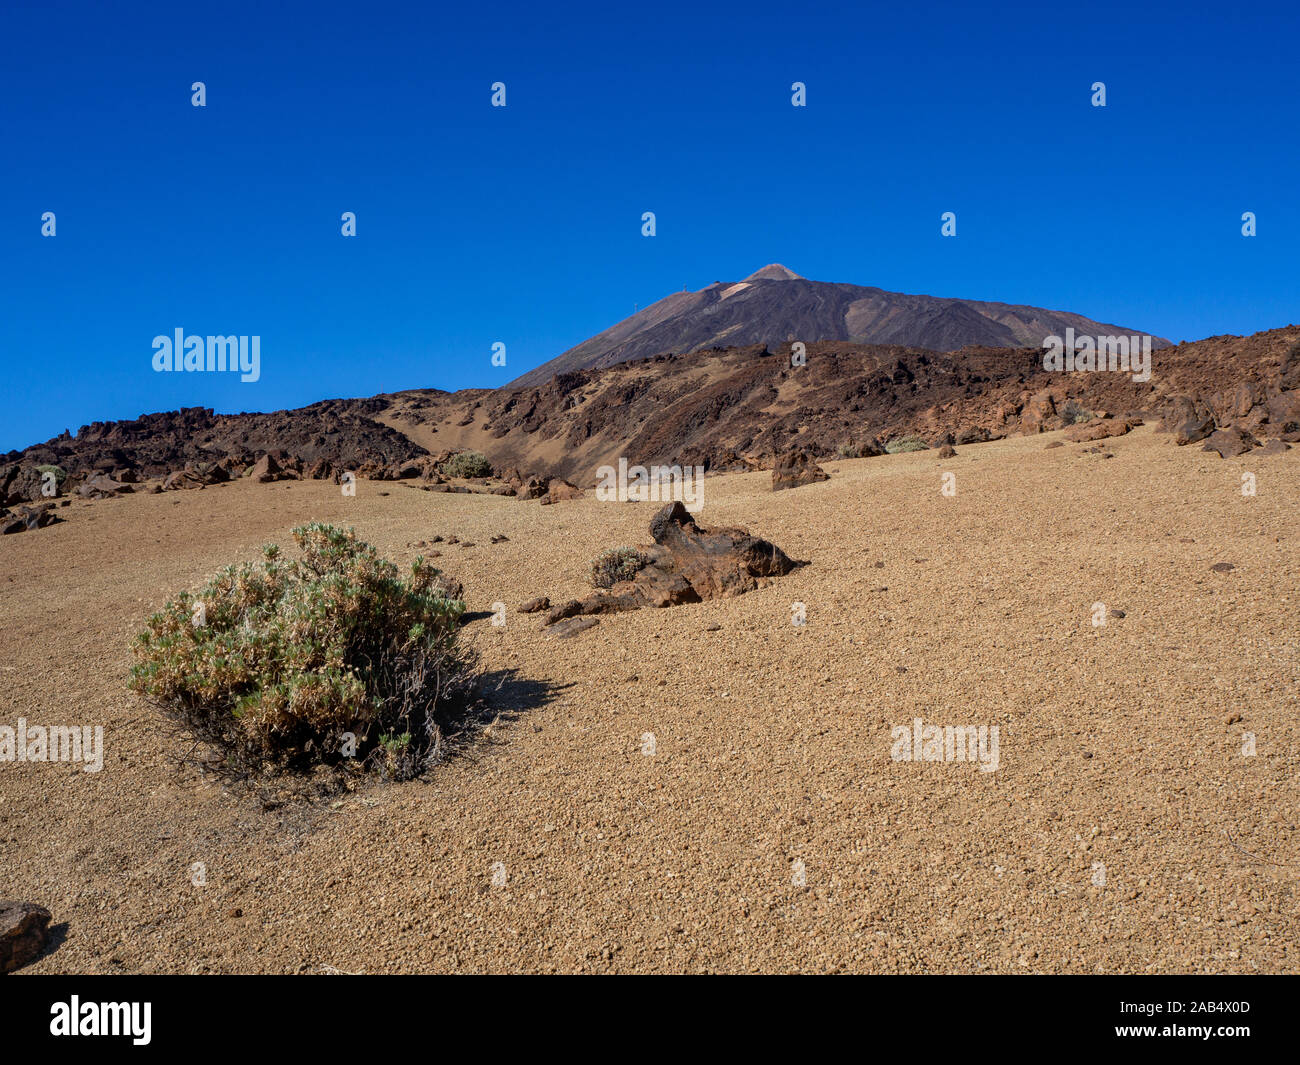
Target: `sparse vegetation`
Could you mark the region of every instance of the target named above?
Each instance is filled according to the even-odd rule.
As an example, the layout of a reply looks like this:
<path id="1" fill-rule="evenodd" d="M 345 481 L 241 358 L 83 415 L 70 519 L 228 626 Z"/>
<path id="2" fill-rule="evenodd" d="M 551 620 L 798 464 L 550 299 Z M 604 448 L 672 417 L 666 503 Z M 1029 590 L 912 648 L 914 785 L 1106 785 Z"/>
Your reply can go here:
<path id="1" fill-rule="evenodd" d="M 448 598 L 439 585 L 439 571 L 417 557 L 408 579 L 352 531 L 314 522 L 292 530 L 301 559 L 284 562 L 276 545 L 263 548 L 263 561 L 224 568 L 197 594 L 182 592 L 151 617 L 135 642 L 131 686 L 217 747 L 232 766 L 242 769 L 340 764 L 350 757 L 388 776 L 407 780 L 440 756 L 444 730 L 473 688 L 472 656 L 455 642 L 464 602 Z"/>
<path id="2" fill-rule="evenodd" d="M 907 435 L 890 440 L 885 446 L 886 453 L 893 454 L 926 450 L 930 447 L 923 439 L 914 435 Z"/>
<path id="3" fill-rule="evenodd" d="M 459 452 L 449 458 L 441 465 L 440 470 L 443 476 L 461 478 L 473 478 L 490 476 L 492 472 L 492 466 L 488 459 L 480 452 L 469 450 Z"/>
<path id="4" fill-rule="evenodd" d="M 1066 425 L 1073 425 L 1082 423 L 1092 420 L 1095 416 L 1094 412 L 1081 407 L 1075 400 L 1070 399 L 1063 406 L 1061 410 L 1061 416 Z"/>
<path id="5" fill-rule="evenodd" d="M 651 559 L 646 553 L 635 547 L 623 546 L 605 550 L 592 561 L 589 578 L 592 585 L 598 588 L 608 588 L 621 581 L 632 580 L 640 570 L 650 563 Z"/>
<path id="6" fill-rule="evenodd" d="M 836 453 L 839 458 L 849 459 L 867 457 L 871 457 L 875 452 L 867 445 L 856 444 L 851 443 L 843 443 L 838 446 Z"/>

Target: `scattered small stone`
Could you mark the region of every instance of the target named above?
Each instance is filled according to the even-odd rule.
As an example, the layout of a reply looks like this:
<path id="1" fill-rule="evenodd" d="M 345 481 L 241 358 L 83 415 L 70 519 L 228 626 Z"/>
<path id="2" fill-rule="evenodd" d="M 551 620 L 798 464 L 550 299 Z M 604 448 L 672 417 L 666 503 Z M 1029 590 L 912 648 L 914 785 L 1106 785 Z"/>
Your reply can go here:
<path id="1" fill-rule="evenodd" d="M 570 638 L 599 624 L 599 618 L 591 616 L 576 616 L 558 622 L 550 626 L 548 630 L 552 635 L 558 638 Z"/>
<path id="2" fill-rule="evenodd" d="M 1210 566 L 1210 569 L 1215 572 L 1226 573 L 1235 569 L 1235 564 L 1228 562 L 1219 562 Z"/>
<path id="3" fill-rule="evenodd" d="M 1109 612 L 1111 617 L 1116 618 L 1121 618 L 1121 619 L 1126 617 L 1126 612 L 1122 610 L 1117 609 L 1113 609 Z"/>
<path id="4" fill-rule="evenodd" d="M 1225 722 L 1225 726 L 1230 726 L 1243 720 L 1243 715 L 1239 713 L 1235 713 L 1228 716 Z"/>
<path id="5" fill-rule="evenodd" d="M 490 541 L 492 544 L 496 544 L 509 541 L 509 537 L 503 534 L 491 535 Z"/>
<path id="6" fill-rule="evenodd" d="M 721 625 L 717 623 L 711 623 L 705 626 L 705 631 L 718 631 L 721 629 Z"/>
<path id="7" fill-rule="evenodd" d="M 958 454 L 951 445 L 945 444 L 938 450 L 938 457 L 941 459 L 946 459 L 954 457 Z"/>
<path id="8" fill-rule="evenodd" d="M 531 599 L 523 603 L 518 607 L 518 611 L 522 613 L 532 613 L 547 609 L 551 606 L 550 601 L 548 597 L 543 596 Z"/>

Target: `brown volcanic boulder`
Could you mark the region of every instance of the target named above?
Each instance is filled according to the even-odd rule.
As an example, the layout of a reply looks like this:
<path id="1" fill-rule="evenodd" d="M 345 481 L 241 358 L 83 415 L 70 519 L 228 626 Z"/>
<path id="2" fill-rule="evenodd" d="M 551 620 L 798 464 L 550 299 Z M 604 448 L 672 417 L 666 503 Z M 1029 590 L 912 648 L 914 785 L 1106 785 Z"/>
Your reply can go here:
<path id="1" fill-rule="evenodd" d="M 305 465 L 303 472 L 303 479 L 322 480 L 338 480 L 338 476 L 330 462 L 324 459 L 319 459 Z"/>
<path id="2" fill-rule="evenodd" d="M 1259 441 L 1248 432 L 1236 427 L 1228 427 L 1216 431 L 1209 436 L 1202 450 L 1217 452 L 1223 458 L 1234 457 L 1248 452 L 1259 445 Z"/>
<path id="3" fill-rule="evenodd" d="M 1288 350 L 1282 358 L 1280 366 L 1279 387 L 1284 390 L 1300 389 L 1300 341 L 1296 341 Z"/>
<path id="4" fill-rule="evenodd" d="M 1259 454 L 1268 455 L 1281 454 L 1290 449 L 1290 445 L 1278 438 L 1274 438 L 1269 440 L 1261 449 Z"/>
<path id="5" fill-rule="evenodd" d="M 772 474 L 772 490 L 776 491 L 828 480 L 829 476 L 820 468 L 809 454 L 802 449 L 796 448 L 787 452 L 778 459 L 774 466 Z"/>
<path id="6" fill-rule="evenodd" d="M 1076 426 L 1066 432 L 1065 437 L 1072 442 L 1088 442 L 1125 435 L 1134 428 L 1143 424 L 1141 419 L 1133 418 L 1097 418 Z"/>
<path id="7" fill-rule="evenodd" d="M 88 499 L 101 499 L 133 492 L 131 485 L 118 481 L 104 473 L 94 473 L 79 486 L 78 491 L 81 496 Z"/>
<path id="8" fill-rule="evenodd" d="M 614 583 L 607 592 L 598 592 L 582 600 L 571 600 L 550 609 L 543 623 L 548 626 L 574 617 L 634 610 L 645 606 L 662 607 L 742 594 L 807 563 L 795 562 L 772 544 L 737 528 L 709 528 L 697 525 L 681 501 L 666 505 L 656 514 L 649 527 L 656 544 L 642 552 L 650 558 L 632 579 Z"/>
<path id="9" fill-rule="evenodd" d="M 0 901 L 0 974 L 8 974 L 37 958 L 46 947 L 48 940 L 48 926 L 52 914 L 43 907 L 32 903 L 9 901 Z"/>
<path id="10" fill-rule="evenodd" d="M 1266 406 L 1269 424 L 1273 433 L 1287 439 L 1293 434 L 1300 433 L 1300 389 L 1280 393 L 1269 398 Z"/>
<path id="11" fill-rule="evenodd" d="M 759 580 L 788 573 L 798 565 L 776 546 L 737 528 L 710 528 L 698 526 L 681 501 L 676 501 L 662 508 L 651 521 L 650 532 L 656 544 L 671 556 L 672 572 L 683 576 L 702 600 L 739 595 L 759 586 Z"/>
<path id="12" fill-rule="evenodd" d="M 1254 381 L 1244 381 L 1227 390 L 1210 396 L 1207 402 L 1218 423 L 1238 423 L 1247 418 L 1253 409 L 1262 402 L 1264 398 L 1262 389 Z"/>
<path id="13" fill-rule="evenodd" d="M 7 535 L 27 531 L 31 531 L 64 521 L 54 511 L 54 504 L 46 503 L 36 506 L 19 506 L 15 512 L 0 511 L 0 535 Z"/>
<path id="14" fill-rule="evenodd" d="M 246 475 L 259 483 L 269 483 L 283 479 L 288 476 L 274 456 L 268 453 L 258 459 Z M 391 477 L 385 477 L 381 479 L 391 479 Z"/>
<path id="15" fill-rule="evenodd" d="M 1174 443 L 1179 446 L 1183 446 L 1206 439 L 1215 430 L 1215 424 L 1212 417 L 1206 416 L 1199 416 L 1186 419 L 1172 428 Z"/>
<path id="16" fill-rule="evenodd" d="M 946 459 L 954 457 L 958 454 L 955 449 L 951 444 L 944 443 L 939 449 L 938 454 L 939 459 Z"/>
<path id="17" fill-rule="evenodd" d="M 1023 435 L 1032 435 L 1044 432 L 1056 427 L 1053 423 L 1057 418 L 1055 400 L 1050 390 L 1043 390 L 1027 398 L 1021 414 L 1020 430 Z"/>
<path id="18" fill-rule="evenodd" d="M 539 498 L 546 494 L 546 485 L 539 478 L 531 477 L 519 485 L 515 492 L 517 498 L 526 500 Z"/>
<path id="19" fill-rule="evenodd" d="M 568 481 L 557 477 L 549 481 L 543 502 L 554 503 L 562 501 L 582 498 L 584 494 L 582 490 Z"/>
<path id="20" fill-rule="evenodd" d="M 62 495 L 60 482 L 57 477 L 48 480 L 35 465 L 21 465 L 15 464 L 0 474 L 0 505 L 13 505 L 25 502 L 36 502 L 49 497 L 44 495 L 43 489 L 46 484 L 52 484 L 55 496 Z"/>
<path id="21" fill-rule="evenodd" d="M 1181 446 L 1205 439 L 1214 431 L 1216 424 L 1214 416 L 1207 405 L 1198 397 L 1180 394 L 1169 397 L 1160 408 L 1160 420 L 1157 426 L 1157 432 L 1171 432 L 1176 445 Z"/>
<path id="22" fill-rule="evenodd" d="M 199 463 L 171 473 L 165 479 L 162 486 L 163 491 L 200 489 L 210 485 L 228 482 L 231 474 L 225 465 L 211 463 Z"/>

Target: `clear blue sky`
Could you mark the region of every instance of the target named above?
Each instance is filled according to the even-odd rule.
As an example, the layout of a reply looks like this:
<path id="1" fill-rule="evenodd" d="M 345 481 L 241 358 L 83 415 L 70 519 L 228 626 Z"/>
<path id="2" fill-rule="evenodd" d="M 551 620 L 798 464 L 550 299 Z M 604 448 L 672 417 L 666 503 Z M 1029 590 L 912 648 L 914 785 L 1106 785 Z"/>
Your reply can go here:
<path id="1" fill-rule="evenodd" d="M 0 449 L 25 446 L 85 423 L 192 405 L 262 411 L 404 388 L 498 386 L 671 291 L 741 277 L 774 260 L 814 279 L 849 281 L 893 290 L 1037 304 L 1182 339 L 1261 330 L 1300 320 L 1300 98 L 1295 67 L 1300 21 L 1295 3 L 1022 3 L 540 4 L 110 4 L 7 1 L 0 10 L 0 346 L 5 372 Z M 261 336 L 261 381 L 153 371 L 151 339 L 175 330 Z M 940 237 L 940 214 L 957 212 L 958 238 Z M 1258 237 L 1242 238 L 1240 215 L 1257 212 Z M 357 212 L 358 236 L 340 236 L 342 212 Z M 790 106 L 792 82 L 807 83 L 807 108 Z M 492 82 L 507 83 L 507 107 L 490 107 Z M 1091 83 L 1105 81 L 1108 107 L 1091 107 Z M 656 212 L 658 236 L 641 237 L 641 213 Z M 190 106 L 192 82 L 207 84 L 207 107 Z M 41 237 L 42 212 L 56 212 L 57 236 Z M 507 344 L 507 367 L 490 366 L 495 341 Z"/>

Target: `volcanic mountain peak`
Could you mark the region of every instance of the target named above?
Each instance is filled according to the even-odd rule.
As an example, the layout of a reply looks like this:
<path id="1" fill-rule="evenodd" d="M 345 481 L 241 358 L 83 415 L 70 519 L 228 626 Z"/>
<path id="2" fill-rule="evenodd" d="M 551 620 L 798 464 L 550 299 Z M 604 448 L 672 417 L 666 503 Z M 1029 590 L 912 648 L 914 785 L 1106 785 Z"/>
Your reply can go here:
<path id="1" fill-rule="evenodd" d="M 781 281 L 804 280 L 801 276 L 779 263 L 773 263 L 765 266 L 742 280 L 746 282 L 751 282 L 763 280 L 777 280 Z"/>
<path id="2" fill-rule="evenodd" d="M 541 387 L 558 374 L 605 367 L 669 353 L 686 354 L 722 347 L 777 344 L 796 339 L 806 343 L 833 341 L 926 348 L 935 351 L 955 351 L 967 346 L 998 348 L 1039 347 L 1048 336 L 1064 336 L 1068 327 L 1081 336 L 1129 335 L 1148 331 L 1106 324 L 1072 313 L 1022 305 L 906 294 L 846 283 L 811 281 L 774 262 L 738 282 L 718 281 L 698 291 L 673 293 L 519 377 L 508 387 Z M 1169 342 L 1154 336 L 1151 346 L 1162 349 Z"/>

